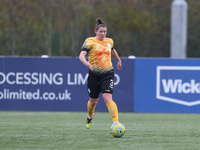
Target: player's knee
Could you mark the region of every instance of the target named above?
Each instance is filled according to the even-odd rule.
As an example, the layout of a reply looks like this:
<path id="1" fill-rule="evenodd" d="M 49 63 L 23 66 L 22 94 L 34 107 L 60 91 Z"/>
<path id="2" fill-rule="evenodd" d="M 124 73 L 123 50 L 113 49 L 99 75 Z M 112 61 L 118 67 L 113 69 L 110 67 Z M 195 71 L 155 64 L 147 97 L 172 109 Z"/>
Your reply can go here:
<path id="1" fill-rule="evenodd" d="M 104 100 L 105 104 L 106 103 L 112 100 L 112 94 L 108 93 L 103 93 L 102 96 Z"/>
<path id="2" fill-rule="evenodd" d="M 97 99 L 92 99 L 91 97 L 90 102 L 90 104 L 93 106 L 97 105 L 98 101 L 98 97 Z"/>

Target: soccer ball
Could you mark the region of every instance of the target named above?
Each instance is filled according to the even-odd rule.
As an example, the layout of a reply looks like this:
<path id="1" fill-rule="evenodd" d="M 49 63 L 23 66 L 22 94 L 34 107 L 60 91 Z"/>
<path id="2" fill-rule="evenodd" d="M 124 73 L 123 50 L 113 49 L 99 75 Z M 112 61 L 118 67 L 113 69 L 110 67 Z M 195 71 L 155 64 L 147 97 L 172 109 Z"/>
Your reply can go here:
<path id="1" fill-rule="evenodd" d="M 125 133 L 125 126 L 121 123 L 115 123 L 114 125 L 113 123 L 110 129 L 110 133 L 113 137 L 118 138 L 122 137 Z"/>

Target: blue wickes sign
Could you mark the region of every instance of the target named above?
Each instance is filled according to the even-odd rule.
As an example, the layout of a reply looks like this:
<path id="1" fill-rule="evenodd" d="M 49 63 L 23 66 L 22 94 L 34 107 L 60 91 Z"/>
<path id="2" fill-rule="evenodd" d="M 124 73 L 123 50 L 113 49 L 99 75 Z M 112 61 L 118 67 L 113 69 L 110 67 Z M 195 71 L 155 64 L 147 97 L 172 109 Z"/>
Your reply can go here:
<path id="1" fill-rule="evenodd" d="M 78 58 L 48 58 L 18 57 L 14 58 L 12 57 L 0 57 L 0 110 L 16 110 L 37 111 L 35 110 L 44 111 L 86 111 L 87 107 L 86 105 L 89 98 L 87 92 L 87 87 L 88 69 L 80 62 Z M 129 68 L 133 68 L 133 60 L 121 59 L 124 64 L 122 71 L 115 70 L 115 78 L 114 85 L 115 85 L 113 98 L 118 105 L 120 111 L 133 111 L 133 69 L 129 70 Z M 98 105 L 96 108 L 97 111 L 108 111 L 101 97 Z M 116 61 L 113 60 L 114 68 L 116 65 Z M 128 77 L 131 80 L 127 80 Z"/>
<path id="2" fill-rule="evenodd" d="M 157 66 L 157 82 L 156 89 L 157 93 L 156 98 L 162 100 L 170 102 L 187 106 L 191 106 L 198 105 L 200 104 L 200 67 L 194 66 Z"/>
<path id="3" fill-rule="evenodd" d="M 134 110 L 137 112 L 161 112 L 166 113 L 164 112 L 171 113 L 175 112 L 178 113 L 200 113 L 200 59 L 136 59 L 135 62 L 135 105 Z"/>

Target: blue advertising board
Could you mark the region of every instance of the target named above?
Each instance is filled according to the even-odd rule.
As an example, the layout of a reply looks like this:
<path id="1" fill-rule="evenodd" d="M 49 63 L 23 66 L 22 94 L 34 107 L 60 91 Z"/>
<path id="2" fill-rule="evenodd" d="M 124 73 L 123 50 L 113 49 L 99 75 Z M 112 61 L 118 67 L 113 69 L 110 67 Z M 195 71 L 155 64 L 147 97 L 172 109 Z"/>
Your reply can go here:
<path id="1" fill-rule="evenodd" d="M 89 99 L 87 91 L 87 85 L 88 69 L 80 62 L 78 58 L 62 58 L 58 57 L 52 58 L 26 57 L 0 57 L 0 110 L 9 110 L 32 111 L 87 111 L 87 102 Z M 113 64 L 115 73 L 113 100 L 117 103 L 119 111 L 125 112 L 129 112 L 133 111 L 133 90 L 134 74 L 133 69 L 130 70 L 129 68 L 133 68 L 134 64 L 134 60 L 122 59 L 122 63 L 125 64 L 121 72 L 116 69 L 116 65 L 117 61 L 113 60 Z M 100 99 L 98 104 L 95 111 L 108 111 L 106 106 L 103 101 L 103 100 L 100 94 Z"/>
<path id="2" fill-rule="evenodd" d="M 153 112 L 166 113 L 200 113 L 200 60 L 198 59 L 147 59 L 139 58 L 135 60 L 135 81 L 134 104 L 134 112 L 150 112 L 155 113 Z"/>

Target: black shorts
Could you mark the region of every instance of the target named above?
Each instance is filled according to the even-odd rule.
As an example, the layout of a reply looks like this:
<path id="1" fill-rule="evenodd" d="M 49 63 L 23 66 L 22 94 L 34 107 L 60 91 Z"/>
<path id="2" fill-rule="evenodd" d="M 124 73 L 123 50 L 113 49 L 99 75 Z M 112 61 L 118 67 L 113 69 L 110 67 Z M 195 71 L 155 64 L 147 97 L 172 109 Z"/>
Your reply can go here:
<path id="1" fill-rule="evenodd" d="M 108 93 L 112 94 L 113 93 L 114 81 L 114 71 L 112 70 L 107 73 L 102 75 L 98 75 L 90 73 L 89 74 L 87 86 L 88 88 L 88 93 L 91 98 L 98 98 L 100 93 Z"/>

